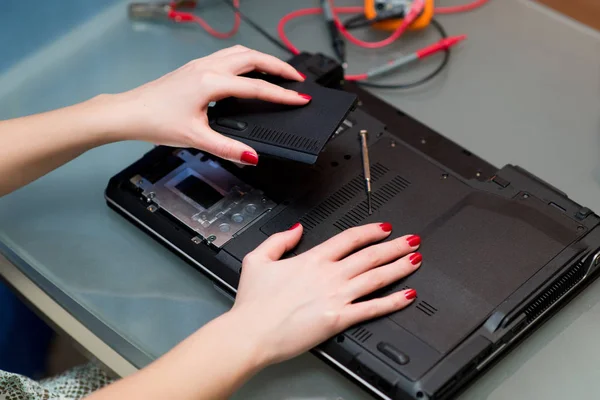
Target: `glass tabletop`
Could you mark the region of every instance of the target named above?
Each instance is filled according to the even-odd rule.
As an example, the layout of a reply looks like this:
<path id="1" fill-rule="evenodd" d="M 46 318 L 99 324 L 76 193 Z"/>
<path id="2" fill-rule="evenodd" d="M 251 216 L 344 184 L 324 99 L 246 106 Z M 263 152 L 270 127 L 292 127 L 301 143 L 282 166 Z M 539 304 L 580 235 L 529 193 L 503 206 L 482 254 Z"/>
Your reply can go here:
<path id="1" fill-rule="evenodd" d="M 412 91 L 378 91 L 374 93 L 494 164 L 517 163 L 570 194 L 576 200 L 593 209 L 600 211 L 600 167 L 596 157 L 600 144 L 599 92 L 600 74 L 600 34 L 557 16 L 527 0 L 492 1 L 485 9 L 469 14 L 439 18 L 452 34 L 467 33 L 471 38 L 453 54 L 450 68 L 434 82 Z M 211 319 L 229 309 L 230 301 L 214 289 L 209 280 L 107 207 L 102 194 L 108 179 L 142 155 L 151 145 L 127 141 L 95 149 L 17 192 L 0 199 L 0 249 L 28 276 L 109 345 L 139 368 L 145 365 Z M 195 26 L 164 23 L 133 23 L 126 18 L 126 1 L 114 0 L 101 3 L 68 1 L 63 13 L 47 24 L 18 26 L 17 16 L 28 11 L 15 0 L 9 0 L 13 12 L 0 14 L 0 48 L 6 56 L 0 63 L 0 118 L 10 118 L 68 105 L 101 93 L 123 91 L 164 74 L 190 60 L 237 43 L 285 58 L 286 54 L 243 23 L 238 35 L 228 40 L 214 39 Z M 595 284 L 468 390 L 464 399 L 539 398 L 555 399 L 600 392 L 599 370 L 600 346 L 595 345 L 595 333 L 600 327 L 600 284 Z M 263 371 L 236 394 L 239 399 L 368 399 L 367 394 L 310 354 Z M 433 32 L 411 34 L 413 40 L 395 44 L 383 53 L 350 48 L 350 72 L 359 72 L 436 39 Z M 316 16 L 289 24 L 289 33 L 299 48 L 330 53 L 322 20 Z M 266 0 L 245 0 L 241 6 L 250 16 L 272 33 L 280 17 L 303 4 Z M 215 26 L 225 29 L 232 23 L 232 11 L 219 1 L 207 3 L 201 14 Z M 434 68 L 439 60 L 432 59 L 391 79 L 409 80 Z M 17 32 L 28 39 L 24 48 L 4 38 Z M 51 8 L 46 1 L 37 6 Z M 358 0 L 338 3 L 359 4 Z"/>

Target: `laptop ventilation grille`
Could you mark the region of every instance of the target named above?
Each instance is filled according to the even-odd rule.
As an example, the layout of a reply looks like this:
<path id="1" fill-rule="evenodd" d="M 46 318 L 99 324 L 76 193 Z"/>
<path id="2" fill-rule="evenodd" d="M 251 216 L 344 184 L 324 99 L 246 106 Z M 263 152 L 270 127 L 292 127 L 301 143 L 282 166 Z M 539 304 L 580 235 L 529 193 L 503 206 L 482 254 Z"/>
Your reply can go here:
<path id="1" fill-rule="evenodd" d="M 255 126 L 248 136 L 253 139 L 294 149 L 314 152 L 319 150 L 319 141 L 315 139 L 312 139 L 295 135 L 281 131 Z"/>
<path id="2" fill-rule="evenodd" d="M 363 176 L 359 175 L 354 178 L 348 183 L 311 210 L 300 219 L 300 223 L 302 224 L 305 231 L 307 231 L 314 228 L 326 220 L 330 215 L 353 199 L 357 195 L 364 192 L 364 183 Z M 372 165 L 371 172 L 371 177 L 373 182 L 379 179 L 386 174 L 389 170 L 384 166 L 379 163 Z"/>
<path id="3" fill-rule="evenodd" d="M 409 187 L 410 182 L 399 176 L 396 177 L 376 191 L 372 195 L 372 206 L 374 211 L 382 207 L 387 202 L 393 198 L 402 191 Z M 366 199 L 365 199 L 336 222 L 333 224 L 336 228 L 343 230 L 360 225 L 362 221 L 368 217 L 368 204 Z"/>
<path id="4" fill-rule="evenodd" d="M 366 342 L 372 335 L 372 333 L 368 330 L 362 327 L 357 327 L 350 335 L 358 341 L 362 343 Z"/>
<path id="5" fill-rule="evenodd" d="M 585 276 L 586 270 L 583 265 L 583 261 L 582 260 L 566 272 L 553 284 L 532 302 L 530 304 L 525 310 L 528 323 L 532 321 L 540 315 L 558 300 L 568 291 L 572 288 Z"/>

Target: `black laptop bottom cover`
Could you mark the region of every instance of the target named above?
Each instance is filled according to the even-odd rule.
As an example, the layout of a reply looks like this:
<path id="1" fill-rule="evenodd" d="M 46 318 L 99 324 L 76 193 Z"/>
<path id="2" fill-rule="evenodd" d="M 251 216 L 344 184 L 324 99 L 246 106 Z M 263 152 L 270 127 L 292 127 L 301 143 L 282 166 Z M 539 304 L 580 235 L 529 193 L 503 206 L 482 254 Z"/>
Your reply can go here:
<path id="1" fill-rule="evenodd" d="M 414 274 L 374 295 L 381 295 L 409 287 L 417 290 L 418 298 L 410 307 L 389 316 L 357 326 L 321 345 L 316 352 L 353 376 L 381 397 L 396 399 L 442 398 L 453 392 L 467 375 L 535 318 L 587 273 L 582 260 L 600 244 L 597 216 L 518 167 L 508 166 L 486 179 L 467 179 L 399 139 L 399 132 L 423 132 L 426 128 L 406 116 L 387 127 L 360 108 L 350 113 L 337 135 L 327 145 L 314 166 L 264 158 L 258 167 L 239 167 L 189 149 L 156 148 L 111 180 L 106 194 L 110 204 L 174 246 L 226 288 L 236 290 L 242 258 L 273 233 L 284 230 L 299 221 L 304 225 L 304 236 L 293 253 L 298 254 L 350 227 L 372 222 L 389 221 L 394 227 L 391 239 L 408 233 L 422 236 L 423 266 Z M 358 133 L 362 128 L 368 130 L 373 190 L 373 215 L 367 212 Z M 212 188 L 194 193 L 184 181 L 191 177 Z M 544 290 L 557 282 L 564 282 L 548 294 Z"/>

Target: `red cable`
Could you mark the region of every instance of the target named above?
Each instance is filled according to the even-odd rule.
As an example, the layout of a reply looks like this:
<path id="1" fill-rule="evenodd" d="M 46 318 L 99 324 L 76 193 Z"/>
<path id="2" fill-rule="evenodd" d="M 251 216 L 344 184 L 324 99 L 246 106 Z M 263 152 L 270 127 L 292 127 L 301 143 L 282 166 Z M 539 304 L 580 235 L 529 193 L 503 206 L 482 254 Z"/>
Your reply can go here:
<path id="1" fill-rule="evenodd" d="M 234 25 L 230 31 L 226 32 L 220 32 L 211 27 L 204 19 L 191 13 L 175 11 L 177 10 L 172 7 L 169 13 L 169 17 L 177 22 L 194 22 L 201 26 L 206 32 L 215 37 L 221 39 L 226 39 L 230 38 L 235 35 L 238 31 L 241 24 L 241 18 L 238 12 L 235 12 L 235 16 Z M 233 0 L 233 3 L 236 8 L 239 8 L 239 0 Z"/>
<path id="2" fill-rule="evenodd" d="M 234 25 L 230 31 L 226 32 L 220 32 L 211 27 L 208 23 L 201 18 L 194 15 L 193 21 L 202 27 L 206 32 L 215 37 L 221 39 L 227 39 L 235 35 L 238 31 L 241 24 L 241 19 L 239 13 L 235 13 Z"/>
<path id="3" fill-rule="evenodd" d="M 333 17 L 340 32 L 347 40 L 360 47 L 371 49 L 381 48 L 389 45 L 400 38 L 414 20 L 414 18 L 411 20 L 403 19 L 402 23 L 398 27 L 388 38 L 377 42 L 367 42 L 359 39 L 350 34 L 338 17 L 337 12 L 333 5 L 333 0 L 329 0 L 331 5 Z M 360 11 L 364 13 L 364 9 Z"/>
<path id="4" fill-rule="evenodd" d="M 384 47 L 389 45 L 398 39 L 406 30 L 412 21 L 404 22 L 386 39 L 376 42 L 368 42 L 361 40 L 350 34 L 338 17 L 337 13 L 360 13 L 364 12 L 364 7 L 343 7 L 337 8 L 333 7 L 333 0 L 329 0 L 331 3 L 334 20 L 341 34 L 350 42 L 360 47 L 372 49 Z M 322 8 L 309 8 L 307 9 L 297 10 L 286 15 L 281 19 L 278 25 L 278 32 L 281 39 L 288 48 L 295 54 L 299 54 L 299 50 L 287 39 L 284 29 L 286 23 L 295 18 L 308 15 L 323 14 Z"/>
<path id="5" fill-rule="evenodd" d="M 360 81 L 368 79 L 368 74 L 366 73 L 361 73 L 363 74 L 349 75 L 345 75 L 344 78 L 345 80 L 352 81 Z"/>
<path id="6" fill-rule="evenodd" d="M 472 2 L 467 4 L 457 6 L 439 7 L 435 8 L 434 11 L 435 14 L 451 14 L 465 12 L 473 10 L 482 6 L 486 4 L 490 0 L 476 0 Z"/>
<path id="7" fill-rule="evenodd" d="M 391 43 L 399 37 L 403 32 L 403 30 L 399 29 L 386 39 L 379 42 L 366 42 L 358 39 L 351 35 L 343 26 L 337 15 L 337 14 L 360 13 L 364 12 L 364 7 L 340 7 L 335 8 L 334 19 L 341 33 L 350 41 L 360 47 L 373 48 L 377 48 L 385 46 Z M 287 14 L 278 22 L 278 33 L 283 43 L 295 54 L 299 54 L 300 52 L 291 42 L 287 37 L 285 33 L 285 25 L 291 20 L 302 16 L 322 14 L 323 12 L 322 8 L 308 8 L 294 11 Z"/>
<path id="8" fill-rule="evenodd" d="M 300 54 L 300 52 L 288 38 L 285 32 L 285 25 L 291 20 L 302 16 L 323 14 L 322 8 L 308 8 L 306 9 L 302 9 L 291 12 L 286 15 L 279 21 L 277 29 L 280 38 L 286 47 L 288 47 L 291 52 L 296 55 Z M 338 26 L 338 27 L 342 26 L 336 14 L 360 13 L 364 12 L 364 7 L 339 7 L 335 9 L 334 17 Z M 368 79 L 368 74 L 362 73 L 363 74 L 347 75 L 343 78 L 350 81 L 359 81 Z M 352 36 L 350 36 L 350 40 L 361 47 L 363 43 L 367 45 L 374 44 L 360 41 Z M 344 29 L 342 30 L 346 32 L 348 32 Z"/>
<path id="9" fill-rule="evenodd" d="M 363 48 L 374 49 L 384 47 L 389 45 L 399 38 L 403 34 L 407 28 L 409 24 L 402 24 L 387 38 L 383 40 L 376 42 L 367 42 L 357 38 L 350 33 L 348 31 L 343 25 L 337 16 L 336 12 L 333 13 L 335 22 L 340 32 L 347 40 L 356 45 Z"/>
<path id="10" fill-rule="evenodd" d="M 462 35 L 458 36 L 455 36 L 443 38 L 437 42 L 429 45 L 414 52 L 418 60 L 428 57 L 437 53 L 448 49 L 454 46 L 464 40 L 467 39 L 467 35 Z M 350 75 L 345 77 L 346 80 L 357 81 L 368 79 L 370 77 L 368 73 L 364 73 L 362 74 L 354 75 Z M 392 63 L 394 61 L 389 61 Z"/>
<path id="11" fill-rule="evenodd" d="M 291 12 L 286 15 L 279 21 L 277 29 L 281 40 L 290 50 L 290 51 L 296 55 L 301 53 L 291 42 L 287 37 L 285 33 L 285 25 L 291 20 L 302 16 L 322 14 L 323 12 L 322 8 L 309 8 L 305 9 L 302 9 Z M 352 13 L 362 13 L 365 9 L 362 7 L 340 7 L 336 9 L 336 12 L 343 14 Z"/>
<path id="12" fill-rule="evenodd" d="M 333 16 L 335 22 L 343 36 L 358 46 L 368 48 L 378 48 L 386 46 L 392 43 L 400 37 L 408 27 L 409 23 L 403 23 L 386 39 L 376 42 L 367 42 L 356 38 L 348 32 L 339 19 L 337 14 L 360 13 L 364 12 L 363 7 L 345 7 L 333 8 L 333 0 L 329 0 L 332 4 Z M 177 22 L 194 22 L 201 26 L 208 33 L 217 38 L 226 39 L 231 37 L 238 32 L 241 22 L 241 18 L 239 12 L 235 12 L 235 19 L 233 28 L 227 32 L 220 32 L 215 30 L 202 18 L 190 13 L 176 11 L 173 6 L 169 12 L 169 17 Z M 303 16 L 322 14 L 323 12 L 322 8 L 308 8 L 294 11 L 286 15 L 279 21 L 277 29 L 281 40 L 289 49 L 295 55 L 300 54 L 300 52 L 287 37 L 285 33 L 285 25 L 292 19 Z M 462 12 L 472 10 L 481 6 L 490 0 L 477 0 L 472 3 L 460 6 L 436 8 L 435 12 L 445 14 Z M 362 74 L 350 75 L 345 76 L 345 80 L 355 81 L 366 80 L 369 74 L 363 73 Z M 234 7 L 239 8 L 239 0 L 233 0 Z"/>
<path id="13" fill-rule="evenodd" d="M 360 13 L 364 12 L 364 7 L 344 7 L 334 8 L 332 7 L 336 24 L 345 38 L 356 45 L 365 48 L 379 48 L 384 47 L 392 43 L 400 37 L 404 32 L 406 28 L 401 25 L 390 37 L 378 42 L 366 42 L 355 37 L 347 31 L 337 16 L 338 13 Z M 230 31 L 226 32 L 220 32 L 211 27 L 204 19 L 190 13 L 183 13 L 172 10 L 172 18 L 178 22 L 194 22 L 201 26 L 206 32 L 215 37 L 221 39 L 226 39 L 235 35 L 238 31 L 241 24 L 241 18 L 238 12 L 235 12 L 235 16 L 234 25 Z M 307 8 L 309 9 L 298 10 L 288 14 L 281 19 L 278 25 L 279 35 L 284 43 L 290 50 L 296 54 L 300 53 L 298 49 L 288 40 L 284 32 L 283 28 L 289 20 L 302 16 L 318 14 L 322 14 L 322 8 Z M 450 14 L 471 11 L 484 5 L 490 0 L 476 0 L 471 3 L 457 6 L 439 7 L 434 10 L 436 14 Z M 233 0 L 235 7 L 239 9 L 239 0 Z"/>

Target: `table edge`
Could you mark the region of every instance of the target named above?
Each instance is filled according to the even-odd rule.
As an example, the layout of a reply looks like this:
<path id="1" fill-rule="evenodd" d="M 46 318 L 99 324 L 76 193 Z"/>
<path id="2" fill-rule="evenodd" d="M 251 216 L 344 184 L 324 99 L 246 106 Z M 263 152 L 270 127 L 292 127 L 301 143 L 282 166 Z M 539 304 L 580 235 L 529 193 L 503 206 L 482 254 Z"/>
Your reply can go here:
<path id="1" fill-rule="evenodd" d="M 141 367 L 150 363 L 151 358 L 126 340 L 40 274 L 21 260 L 0 242 L 0 276 L 24 301 L 59 333 L 65 334 L 76 342 L 82 349 L 116 376 L 125 377 L 135 372 Z M 109 340 L 114 346 L 108 345 Z"/>

